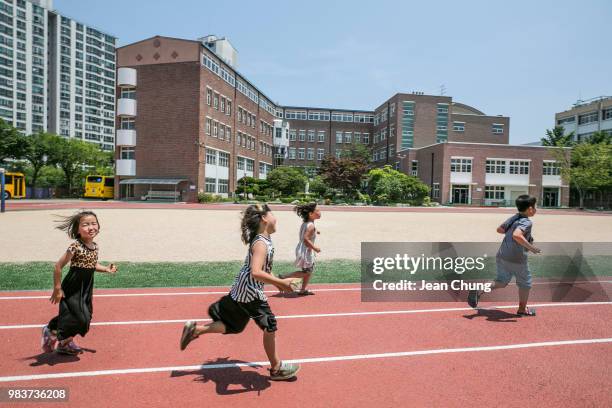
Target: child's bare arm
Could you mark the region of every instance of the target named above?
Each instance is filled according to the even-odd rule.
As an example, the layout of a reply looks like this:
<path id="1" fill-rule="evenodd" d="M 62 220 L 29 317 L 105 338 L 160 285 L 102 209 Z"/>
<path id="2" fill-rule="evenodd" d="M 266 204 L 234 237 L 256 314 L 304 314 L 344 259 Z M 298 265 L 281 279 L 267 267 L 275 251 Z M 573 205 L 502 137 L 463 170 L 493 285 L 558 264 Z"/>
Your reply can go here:
<path id="1" fill-rule="evenodd" d="M 501 234 L 505 234 L 506 231 L 503 225 L 501 225 L 497 227 L 497 233 Z"/>
<path id="2" fill-rule="evenodd" d="M 108 267 L 106 266 L 100 265 L 102 264 L 97 263 L 95 269 L 97 272 L 114 274 L 115 273 L 117 272 L 117 269 L 115 265 L 111 263 Z"/>
<path id="3" fill-rule="evenodd" d="M 536 254 L 540 253 L 541 251 L 540 249 L 532 245 L 524 236 L 524 232 L 521 228 L 516 228 L 513 232 L 512 236 L 514 241 L 528 250 Z"/>
<path id="4" fill-rule="evenodd" d="M 64 295 L 61 286 L 61 280 L 62 270 L 65 265 L 69 263 L 72 258 L 73 254 L 67 250 L 55 264 L 54 269 L 54 275 L 53 273 L 54 281 L 53 292 L 51 296 L 50 301 L 55 304 L 60 302 Z"/>
<path id="5" fill-rule="evenodd" d="M 307 228 L 306 232 L 304 235 L 304 244 L 309 248 L 318 253 L 321 251 L 320 248 L 315 245 L 312 240 L 314 238 L 315 234 L 315 228 L 314 224 L 310 224 Z"/>
<path id="6" fill-rule="evenodd" d="M 251 264 L 251 274 L 253 278 L 261 282 L 275 285 L 278 289 L 285 291 L 292 291 L 290 284 L 292 280 L 290 279 L 281 279 L 273 275 L 263 271 L 263 267 L 266 256 L 266 245 L 262 242 L 256 242 L 252 249 Z"/>

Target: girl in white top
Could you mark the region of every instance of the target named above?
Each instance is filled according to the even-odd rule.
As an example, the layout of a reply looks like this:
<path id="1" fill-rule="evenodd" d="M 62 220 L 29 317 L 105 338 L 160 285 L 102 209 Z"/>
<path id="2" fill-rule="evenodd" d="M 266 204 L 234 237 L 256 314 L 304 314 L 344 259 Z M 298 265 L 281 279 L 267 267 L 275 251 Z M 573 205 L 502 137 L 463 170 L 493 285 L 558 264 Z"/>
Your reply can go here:
<path id="1" fill-rule="evenodd" d="M 311 203 L 298 205 L 293 209 L 303 220 L 299 233 L 299 241 L 296 247 L 295 254 L 296 255 L 295 266 L 301 270 L 285 275 L 279 275 L 280 278 L 302 278 L 302 284 L 301 290 L 297 292 L 300 295 L 313 295 L 314 293 L 306 289 L 314 269 L 315 261 L 315 254 L 320 253 L 321 249 L 315 245 L 317 232 L 314 222 L 321 218 L 321 212 L 317 207 L 317 203 Z"/>

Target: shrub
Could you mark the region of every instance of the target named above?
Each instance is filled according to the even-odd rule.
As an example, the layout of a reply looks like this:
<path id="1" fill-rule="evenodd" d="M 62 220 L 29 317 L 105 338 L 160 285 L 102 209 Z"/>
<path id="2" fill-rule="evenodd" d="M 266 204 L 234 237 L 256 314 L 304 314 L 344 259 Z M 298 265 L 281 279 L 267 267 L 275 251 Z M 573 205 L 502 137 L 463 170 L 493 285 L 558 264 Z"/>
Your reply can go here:
<path id="1" fill-rule="evenodd" d="M 199 193 L 198 196 L 198 202 L 203 203 L 210 203 L 226 201 L 223 197 L 209 193 Z"/>

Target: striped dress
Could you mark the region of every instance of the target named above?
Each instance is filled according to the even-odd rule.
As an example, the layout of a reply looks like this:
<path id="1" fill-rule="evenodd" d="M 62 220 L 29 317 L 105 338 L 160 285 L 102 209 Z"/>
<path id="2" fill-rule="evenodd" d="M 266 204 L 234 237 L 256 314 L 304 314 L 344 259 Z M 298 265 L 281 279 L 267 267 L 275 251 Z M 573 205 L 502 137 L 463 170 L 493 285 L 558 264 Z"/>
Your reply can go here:
<path id="1" fill-rule="evenodd" d="M 247 303 L 256 300 L 267 301 L 267 297 L 264 293 L 264 283 L 253 278 L 251 272 L 251 259 L 253 246 L 259 241 L 265 242 L 267 248 L 267 252 L 263 270 L 267 273 L 271 273 L 273 262 L 274 248 L 271 239 L 262 235 L 257 235 L 250 245 L 244 264 L 236 278 L 230 290 L 230 295 L 232 299 L 238 302 Z"/>

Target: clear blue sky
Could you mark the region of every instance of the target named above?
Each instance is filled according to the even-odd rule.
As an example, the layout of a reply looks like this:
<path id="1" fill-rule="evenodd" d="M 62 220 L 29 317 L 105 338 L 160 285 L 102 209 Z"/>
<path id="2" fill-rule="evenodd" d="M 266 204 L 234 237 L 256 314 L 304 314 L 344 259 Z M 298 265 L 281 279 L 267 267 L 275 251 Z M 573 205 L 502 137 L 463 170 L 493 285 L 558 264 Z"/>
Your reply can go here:
<path id="1" fill-rule="evenodd" d="M 510 140 L 513 145 L 539 140 L 547 128 L 554 126 L 554 114 L 570 107 L 580 97 L 584 99 L 602 95 L 612 95 L 612 45 L 609 28 L 612 24 L 612 1 L 522 0 L 505 1 L 483 0 L 394 1 L 380 0 L 369 2 L 322 0 L 297 1 L 121 0 L 54 0 L 54 7 L 60 12 L 118 37 L 120 46 L 156 35 L 193 39 L 209 34 L 228 37 L 239 53 L 239 70 L 274 101 L 286 105 L 300 105 L 356 109 L 372 109 L 397 92 L 423 91 L 430 94 L 438 94 L 442 83 L 453 100 L 474 106 L 489 115 L 503 114 L 511 117 Z"/>

